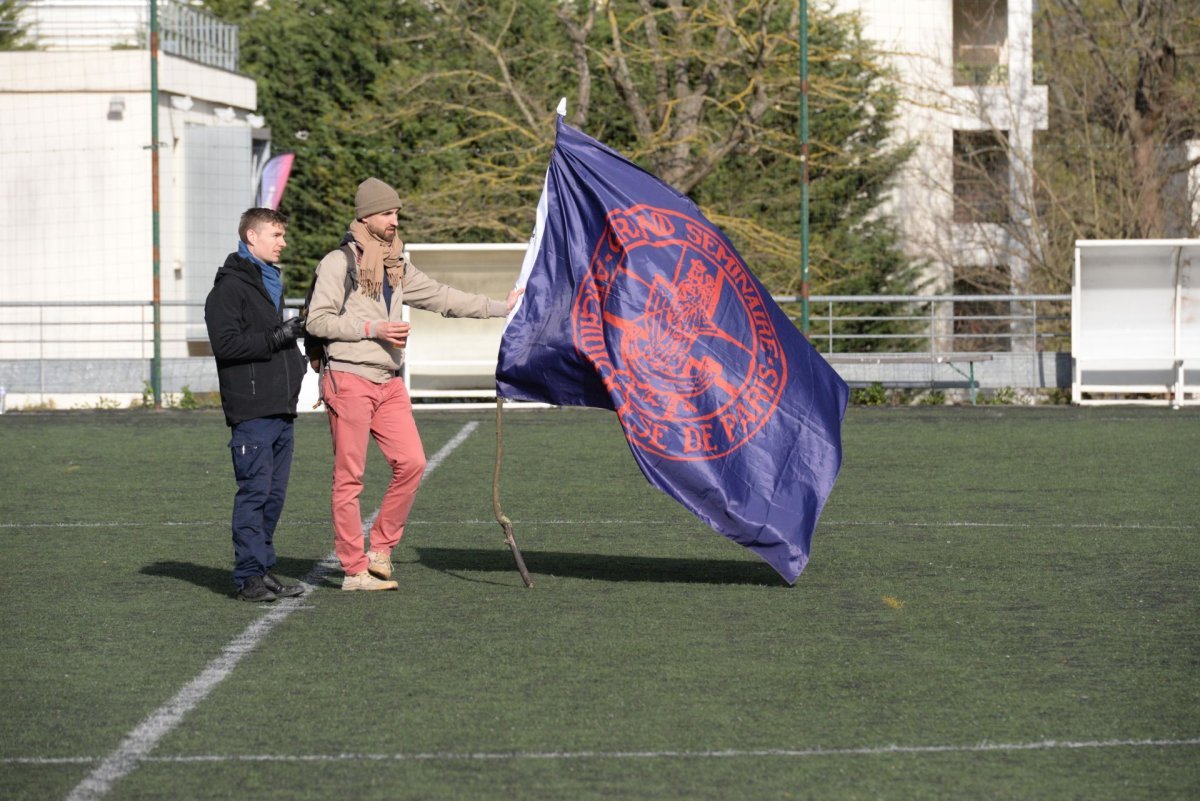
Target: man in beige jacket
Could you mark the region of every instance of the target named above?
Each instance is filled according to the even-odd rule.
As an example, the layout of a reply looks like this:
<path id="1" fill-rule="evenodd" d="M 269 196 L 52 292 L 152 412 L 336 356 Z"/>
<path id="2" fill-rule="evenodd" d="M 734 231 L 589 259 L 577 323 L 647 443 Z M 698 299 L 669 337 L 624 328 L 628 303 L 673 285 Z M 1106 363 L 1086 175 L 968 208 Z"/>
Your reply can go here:
<path id="1" fill-rule="evenodd" d="M 402 320 L 403 304 L 453 317 L 506 317 L 523 290 L 512 290 L 505 301 L 456 290 L 421 273 L 404 257 L 404 243 L 397 233 L 400 199 L 394 188 L 373 177 L 360 183 L 355 198 L 355 218 L 340 248 L 327 254 L 319 264 L 305 325 L 308 335 L 326 340 L 326 359 L 321 366 L 321 393 L 327 409 L 333 446 L 332 514 L 336 553 L 345 572 L 343 590 L 396 590 L 390 553 L 401 539 L 426 463 L 410 400 L 400 373 L 410 325 Z M 393 470 L 391 480 L 369 535 L 369 550 L 364 554 L 360 501 L 369 439 L 373 437 Z"/>

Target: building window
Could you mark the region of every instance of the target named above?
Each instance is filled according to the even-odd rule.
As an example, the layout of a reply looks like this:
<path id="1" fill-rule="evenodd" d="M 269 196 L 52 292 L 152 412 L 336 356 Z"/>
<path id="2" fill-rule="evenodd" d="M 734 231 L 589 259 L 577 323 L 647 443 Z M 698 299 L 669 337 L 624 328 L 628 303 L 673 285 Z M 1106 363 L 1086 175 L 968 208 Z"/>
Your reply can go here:
<path id="1" fill-rule="evenodd" d="M 1006 45 L 1008 32 L 1007 15 L 1007 0 L 953 0 L 954 85 L 982 85 L 1006 83 L 1008 78 Z"/>
<path id="2" fill-rule="evenodd" d="M 1008 131 L 986 130 L 982 131 L 953 131 L 953 167 L 954 223 L 1003 223 L 1009 221 L 1010 179 L 1009 178 Z"/>
<path id="3" fill-rule="evenodd" d="M 953 305 L 953 350 L 959 352 L 1001 352 L 1011 350 L 1011 302 L 980 300 L 956 301 Z M 1010 271 L 1006 265 L 955 267 L 953 290 L 954 295 L 1008 295 L 1012 293 Z"/>

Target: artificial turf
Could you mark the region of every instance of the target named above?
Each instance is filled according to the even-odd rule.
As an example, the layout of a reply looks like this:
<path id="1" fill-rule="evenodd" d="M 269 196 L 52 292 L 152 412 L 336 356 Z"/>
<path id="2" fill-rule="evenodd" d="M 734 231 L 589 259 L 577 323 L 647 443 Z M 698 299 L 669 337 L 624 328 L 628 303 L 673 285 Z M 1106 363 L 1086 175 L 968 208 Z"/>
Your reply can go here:
<path id="1" fill-rule="evenodd" d="M 417 419 L 430 455 L 474 421 L 479 426 L 427 477 L 396 560 L 400 592 L 343 594 L 330 574 L 108 792 L 106 798 L 407 799 L 1188 799 L 1200 796 L 1200 692 L 1197 577 L 1200 564 L 1200 413 L 1195 410 L 986 407 L 850 409 L 844 425 L 844 467 L 814 538 L 811 562 L 793 588 L 751 554 L 705 528 L 641 478 L 611 413 L 583 410 L 507 411 L 500 496 L 536 585 L 524 588 L 492 514 L 495 421 L 491 411 L 420 412 Z M 266 610 L 232 600 L 228 522 L 233 488 L 223 420 L 216 412 L 11 413 L 0 417 L 0 550 L 9 571 L 1 585 L 0 798 L 65 798 L 139 723 L 175 695 Z M 303 415 L 285 517 L 277 535 L 281 574 L 305 577 L 330 553 L 328 433 L 321 415 Z M 363 509 L 377 505 L 388 472 L 376 453 L 368 467 Z"/>

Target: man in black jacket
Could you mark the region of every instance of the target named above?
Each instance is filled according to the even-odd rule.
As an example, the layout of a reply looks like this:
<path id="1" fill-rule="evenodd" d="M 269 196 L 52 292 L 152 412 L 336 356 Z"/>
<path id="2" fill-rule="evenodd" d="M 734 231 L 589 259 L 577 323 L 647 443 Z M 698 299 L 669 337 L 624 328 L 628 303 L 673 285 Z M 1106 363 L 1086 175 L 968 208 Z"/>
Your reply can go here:
<path id="1" fill-rule="evenodd" d="M 272 571 L 276 562 L 273 535 L 284 505 L 294 445 L 293 424 L 306 363 L 295 342 L 304 329 L 301 318 L 282 319 L 283 290 L 281 272 L 277 264 L 285 242 L 287 219 L 270 208 L 251 208 L 242 215 L 239 225 L 239 246 L 219 269 L 205 305 L 205 321 L 217 366 L 222 407 L 232 435 L 229 443 L 238 489 L 233 502 L 232 532 L 235 560 L 233 575 L 239 600 L 263 602 L 303 594 L 301 585 L 284 585 Z"/>

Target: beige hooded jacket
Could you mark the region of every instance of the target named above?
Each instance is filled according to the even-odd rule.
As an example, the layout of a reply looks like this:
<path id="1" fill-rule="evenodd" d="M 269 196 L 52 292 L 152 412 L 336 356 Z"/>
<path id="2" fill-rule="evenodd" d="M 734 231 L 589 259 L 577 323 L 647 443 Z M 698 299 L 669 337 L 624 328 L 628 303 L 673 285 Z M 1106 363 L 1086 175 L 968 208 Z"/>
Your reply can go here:
<path id="1" fill-rule="evenodd" d="M 402 321 L 402 305 L 406 305 L 452 317 L 486 318 L 507 316 L 506 301 L 491 299 L 484 295 L 460 291 L 426 276 L 405 259 L 403 278 L 393 292 L 390 314 L 383 298 L 373 299 L 358 289 L 345 296 L 347 261 L 344 250 L 338 249 L 327 254 L 318 265 L 315 285 L 306 320 L 306 330 L 316 336 L 331 340 L 327 345 L 330 369 L 353 373 L 380 384 L 396 376 L 404 361 L 404 350 L 379 340 L 366 338 L 369 323 L 383 320 Z M 355 243 L 351 243 L 359 260 L 362 256 Z"/>

